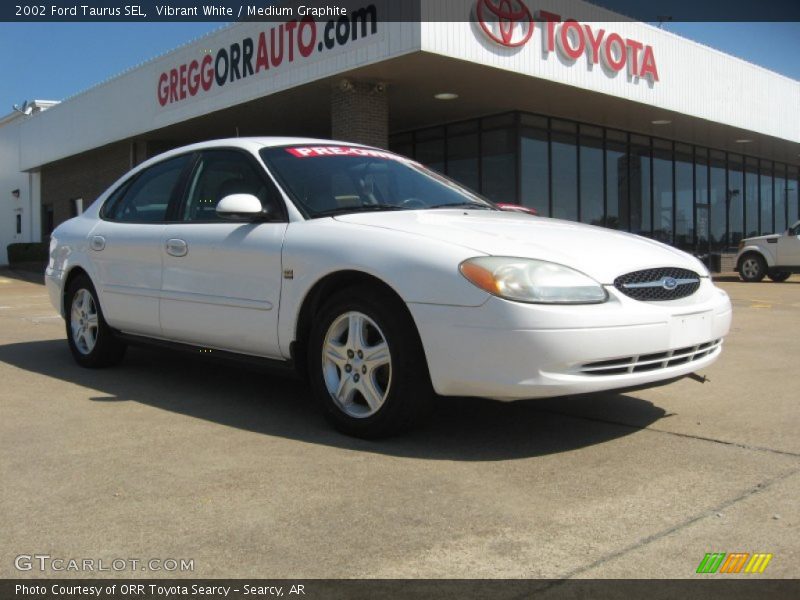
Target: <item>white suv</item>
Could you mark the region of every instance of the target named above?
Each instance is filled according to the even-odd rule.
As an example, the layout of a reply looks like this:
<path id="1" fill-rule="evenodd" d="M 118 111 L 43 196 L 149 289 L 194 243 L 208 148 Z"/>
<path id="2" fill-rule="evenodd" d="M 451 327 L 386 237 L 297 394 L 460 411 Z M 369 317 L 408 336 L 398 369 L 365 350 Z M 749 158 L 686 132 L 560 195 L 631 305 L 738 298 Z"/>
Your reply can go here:
<path id="1" fill-rule="evenodd" d="M 736 270 L 745 282 L 759 282 L 766 276 L 776 282 L 783 282 L 793 273 L 800 273 L 800 220 L 782 234 L 772 234 L 744 239 L 740 242 L 736 262 Z"/>

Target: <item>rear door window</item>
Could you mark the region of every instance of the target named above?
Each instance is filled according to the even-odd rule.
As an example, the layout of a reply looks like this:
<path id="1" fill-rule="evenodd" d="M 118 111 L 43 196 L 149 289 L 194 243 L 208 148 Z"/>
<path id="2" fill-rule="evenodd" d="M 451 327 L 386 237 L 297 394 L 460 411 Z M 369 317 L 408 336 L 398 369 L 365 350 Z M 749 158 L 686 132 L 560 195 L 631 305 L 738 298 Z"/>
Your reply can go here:
<path id="1" fill-rule="evenodd" d="M 181 175 L 191 159 L 191 155 L 187 154 L 163 161 L 143 171 L 128 185 L 122 197 L 111 207 L 105 217 L 111 220 L 120 222 L 143 223 L 157 223 L 165 221 L 169 204 L 181 179 Z"/>

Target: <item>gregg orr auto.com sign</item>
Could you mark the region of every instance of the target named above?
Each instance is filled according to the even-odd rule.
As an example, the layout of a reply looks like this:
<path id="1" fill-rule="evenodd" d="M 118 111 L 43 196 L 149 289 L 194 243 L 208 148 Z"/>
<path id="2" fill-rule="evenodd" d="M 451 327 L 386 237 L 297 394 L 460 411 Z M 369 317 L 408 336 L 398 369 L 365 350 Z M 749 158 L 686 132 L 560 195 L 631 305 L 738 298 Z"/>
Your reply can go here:
<path id="1" fill-rule="evenodd" d="M 293 19 L 266 27 L 256 36 L 244 38 L 223 47 L 203 51 L 201 56 L 159 74 L 156 91 L 158 103 L 162 106 L 180 102 L 241 79 L 265 75 L 272 70 L 309 58 L 313 54 L 326 52 L 378 33 L 378 18 L 376 5 L 370 5 L 344 13 L 336 19 L 319 20 L 308 14 L 299 19 Z"/>

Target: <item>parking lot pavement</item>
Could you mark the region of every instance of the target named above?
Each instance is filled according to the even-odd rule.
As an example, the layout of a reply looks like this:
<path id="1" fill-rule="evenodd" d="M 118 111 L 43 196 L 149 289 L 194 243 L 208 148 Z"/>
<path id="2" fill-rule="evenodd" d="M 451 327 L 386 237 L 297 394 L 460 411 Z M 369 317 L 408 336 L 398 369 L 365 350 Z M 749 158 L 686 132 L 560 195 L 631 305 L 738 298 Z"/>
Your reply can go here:
<path id="1" fill-rule="evenodd" d="M 110 561 L 116 558 L 194 559 L 194 571 L 167 575 L 205 577 L 638 577 L 692 578 L 705 552 L 768 552 L 774 555 L 763 577 L 797 577 L 800 554 L 800 445 L 796 374 L 800 345 L 800 276 L 781 284 L 721 281 L 735 303 L 734 324 L 720 361 L 705 372 L 710 381 L 703 384 L 688 379 L 654 390 L 502 404 L 476 399 L 440 399 L 429 423 L 404 437 L 378 442 L 355 441 L 330 430 L 309 400 L 301 382 L 156 350 L 132 349 L 121 366 L 103 371 L 83 370 L 73 363 L 64 340 L 64 325 L 49 305 L 43 285 L 0 271 L 0 473 L 0 577 L 87 575 L 15 570 L 14 558 L 22 553 Z M 102 573 L 109 576 L 165 576 L 164 571 Z"/>

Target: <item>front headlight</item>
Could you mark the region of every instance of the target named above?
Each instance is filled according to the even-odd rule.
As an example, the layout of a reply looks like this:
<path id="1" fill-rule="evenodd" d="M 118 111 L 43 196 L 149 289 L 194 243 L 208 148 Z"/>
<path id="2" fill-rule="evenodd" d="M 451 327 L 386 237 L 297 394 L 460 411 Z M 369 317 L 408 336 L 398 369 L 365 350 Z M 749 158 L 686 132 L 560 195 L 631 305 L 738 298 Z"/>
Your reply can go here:
<path id="1" fill-rule="evenodd" d="M 494 295 L 510 300 L 531 303 L 577 304 L 600 303 L 606 301 L 608 296 L 604 288 L 597 282 L 586 275 L 568 267 L 554 263 L 532 259 L 508 257 L 478 257 L 465 260 L 459 266 L 459 270 L 465 278 L 478 287 Z"/>

